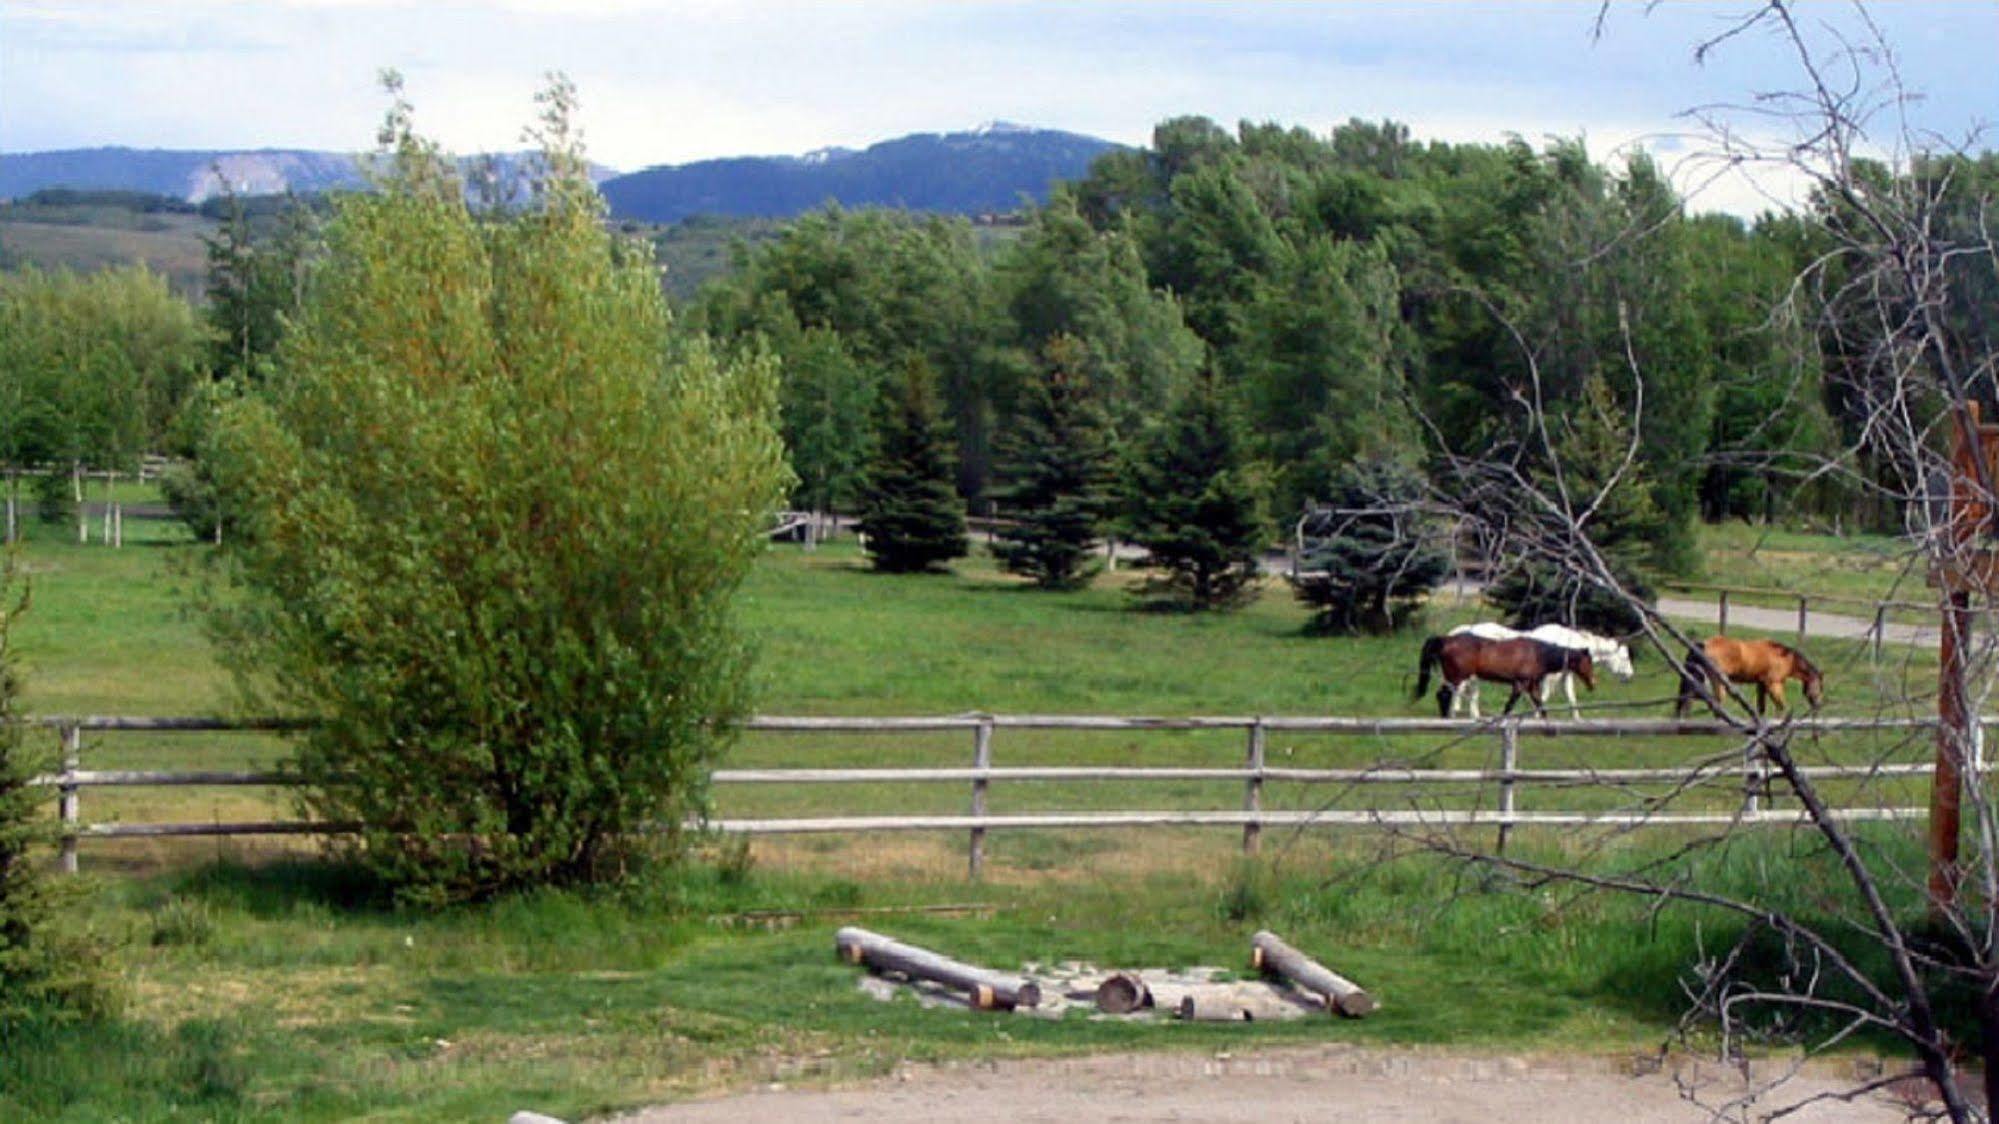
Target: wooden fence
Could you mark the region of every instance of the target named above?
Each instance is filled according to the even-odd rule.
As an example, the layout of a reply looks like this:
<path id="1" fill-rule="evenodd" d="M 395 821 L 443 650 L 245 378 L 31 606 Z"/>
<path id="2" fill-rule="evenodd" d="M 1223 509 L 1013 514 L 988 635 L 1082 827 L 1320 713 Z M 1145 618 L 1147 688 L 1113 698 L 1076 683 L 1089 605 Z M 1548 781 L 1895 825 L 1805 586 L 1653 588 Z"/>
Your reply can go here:
<path id="1" fill-rule="evenodd" d="M 1677 592 L 1714 595 L 1717 603 L 1717 634 L 1725 634 L 1728 628 L 1731 600 L 1762 609 L 1790 601 L 1796 604 L 1796 635 L 1799 646 L 1804 646 L 1808 637 L 1809 616 L 1813 605 L 1854 606 L 1871 615 L 1859 618 L 1870 621 L 1863 639 L 1869 644 L 1875 656 L 1880 656 L 1891 610 L 1904 610 L 1937 615 L 1938 604 L 1889 599 L 1872 599 L 1847 595 L 1804 593 L 1780 589 L 1677 582 L 1666 582 L 1662 587 Z"/>
<path id="2" fill-rule="evenodd" d="M 725 833 L 747 835 L 900 831 L 965 831 L 970 875 L 980 875 L 988 830 L 1205 826 L 1240 828 L 1244 853 L 1255 853 L 1264 827 L 1491 825 L 1504 836 L 1514 826 L 1628 826 L 1798 822 L 1800 813 L 1764 808 L 1765 770 L 1751 743 L 1737 759 L 1701 767 L 1700 781 L 1740 779 L 1740 807 L 1706 812 L 1520 810 L 1516 796 L 1521 785 L 1628 784 L 1687 781 L 1693 768 L 1522 768 L 1522 738 L 1680 737 L 1743 741 L 1741 733 L 1716 721 L 1378 718 L 1257 716 L 1164 718 L 969 714 L 931 717 L 757 717 L 747 724 L 750 730 L 815 735 L 960 732 L 970 737 L 969 765 L 952 767 L 762 768 L 719 769 L 712 776 L 717 786 L 925 783 L 969 785 L 969 813 L 962 815 L 860 815 L 780 819 L 718 819 L 707 826 Z M 355 832 L 353 824 L 299 821 L 173 823 L 84 822 L 82 790 L 108 786 L 288 786 L 296 779 L 273 771 L 86 770 L 82 760 L 85 731 L 277 731 L 302 729 L 304 723 L 273 720 L 94 716 L 38 719 L 35 724 L 59 732 L 62 771 L 36 779 L 56 791 L 62 830 L 60 866 L 73 873 L 81 839 L 184 836 L 332 835 Z M 1238 731 L 1243 739 L 1241 767 L 1155 766 L 1000 766 L 993 763 L 996 734 L 1021 730 L 1124 731 Z M 1298 768 L 1267 763 L 1268 738 L 1275 731 L 1401 737 L 1432 735 L 1498 739 L 1497 768 Z M 1171 780 L 1241 782 L 1240 809 L 1115 810 L 994 815 L 986 810 L 990 787 L 999 782 L 1161 781 Z M 1285 810 L 1263 807 L 1266 782 L 1356 786 L 1444 784 L 1490 786 L 1491 804 L 1451 809 L 1366 808 Z M 1816 718 L 1795 722 L 1797 732 L 1916 731 L 1935 727 L 1935 720 Z M 1811 766 L 1804 771 L 1814 778 L 1915 776 L 1928 773 L 1930 764 L 1915 762 Z M 1917 807 L 1859 807 L 1840 811 L 1851 819 L 1923 819 L 1928 810 Z"/>

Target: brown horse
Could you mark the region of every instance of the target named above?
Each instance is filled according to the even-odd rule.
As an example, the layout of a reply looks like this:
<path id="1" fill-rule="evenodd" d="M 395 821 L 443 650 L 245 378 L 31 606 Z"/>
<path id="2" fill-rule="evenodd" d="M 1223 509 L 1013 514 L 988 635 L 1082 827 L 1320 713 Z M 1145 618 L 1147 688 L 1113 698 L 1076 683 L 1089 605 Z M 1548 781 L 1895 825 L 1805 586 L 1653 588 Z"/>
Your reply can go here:
<path id="1" fill-rule="evenodd" d="M 1816 710 L 1823 702 L 1823 675 L 1800 651 L 1780 643 L 1762 639 L 1741 640 L 1723 636 L 1708 637 L 1698 649 L 1690 650 L 1684 668 L 1674 716 L 1683 718 L 1692 699 L 1698 695 L 1719 711 L 1718 701 L 1723 681 L 1757 685 L 1757 713 L 1764 713 L 1771 698 L 1788 712 L 1789 708 L 1783 685 L 1787 679 L 1800 679 L 1809 705 Z"/>
<path id="2" fill-rule="evenodd" d="M 1590 653 L 1529 638 L 1493 640 L 1466 633 L 1426 638 L 1419 658 L 1419 680 L 1412 698 L 1420 698 L 1427 692 L 1433 667 L 1441 670 L 1444 685 L 1437 693 L 1440 716 L 1448 718 L 1454 696 L 1464 683 L 1475 678 L 1507 684 L 1513 688 L 1504 712 L 1509 714 L 1522 693 L 1531 700 L 1538 714 L 1545 715 L 1540 685 L 1547 676 L 1566 671 L 1579 676 L 1588 688 L 1594 689 L 1594 668 Z M 1479 718 L 1474 699 L 1471 717 Z"/>

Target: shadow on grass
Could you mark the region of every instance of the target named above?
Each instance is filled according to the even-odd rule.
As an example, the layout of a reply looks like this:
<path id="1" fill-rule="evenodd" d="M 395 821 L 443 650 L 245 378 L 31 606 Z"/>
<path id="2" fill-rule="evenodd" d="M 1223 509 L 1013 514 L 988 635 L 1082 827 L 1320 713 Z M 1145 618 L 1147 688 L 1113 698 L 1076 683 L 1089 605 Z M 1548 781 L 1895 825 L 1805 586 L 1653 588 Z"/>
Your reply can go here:
<path id="1" fill-rule="evenodd" d="M 397 911 L 389 887 L 358 863 L 336 860 L 289 857 L 256 863 L 224 858 L 174 876 L 168 887 L 174 896 L 201 900 L 210 905 L 231 908 L 261 919 L 282 918 L 307 907 L 354 914 L 391 914 Z"/>

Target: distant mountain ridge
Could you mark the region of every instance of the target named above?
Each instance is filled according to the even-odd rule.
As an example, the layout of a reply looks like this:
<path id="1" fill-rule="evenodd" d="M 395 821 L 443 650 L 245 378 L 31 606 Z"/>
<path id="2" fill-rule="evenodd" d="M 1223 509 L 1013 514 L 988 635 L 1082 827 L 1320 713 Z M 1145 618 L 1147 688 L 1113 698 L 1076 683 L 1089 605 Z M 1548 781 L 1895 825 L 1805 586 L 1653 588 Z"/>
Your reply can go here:
<path id="1" fill-rule="evenodd" d="M 735 157 L 651 168 L 609 179 L 600 186 L 615 217 L 662 223 L 674 222 L 698 214 L 767 217 L 793 216 L 831 201 L 848 207 L 883 206 L 961 214 L 1013 211 L 1023 200 L 1044 201 L 1055 181 L 1080 178 L 1097 156 L 1119 145 L 1076 133 L 995 122 L 971 131 L 903 136 L 861 149 L 825 148 L 799 156 Z"/>
<path id="2" fill-rule="evenodd" d="M 831 201 L 854 207 L 874 205 L 961 214 L 1013 211 L 1026 199 L 1043 202 L 1054 182 L 1082 177 L 1095 157 L 1118 146 L 1102 139 L 1056 130 L 994 122 L 963 132 L 913 134 L 858 149 L 830 147 L 796 156 L 745 156 L 654 167 L 624 175 L 592 166 L 615 217 L 668 224 L 697 214 L 786 218 Z M 0 199 L 18 199 L 45 188 L 134 190 L 200 203 L 228 190 L 247 195 L 351 189 L 363 186 L 357 154 L 291 149 L 221 150 L 168 150 L 105 147 L 0 155 Z M 520 154 L 501 154 L 503 170 L 519 168 Z"/>
<path id="3" fill-rule="evenodd" d="M 288 191 L 302 194 L 362 187 L 361 154 L 289 149 L 223 150 L 179 150 L 114 147 L 0 154 L 0 199 L 17 199 L 46 188 L 134 190 L 200 203 L 230 190 L 243 195 L 281 194 Z M 503 175 L 517 173 L 522 165 L 522 154 L 495 154 Z M 612 169 L 592 165 L 593 177 L 601 181 L 617 174 Z M 481 156 L 460 158 L 460 168 L 469 169 Z"/>

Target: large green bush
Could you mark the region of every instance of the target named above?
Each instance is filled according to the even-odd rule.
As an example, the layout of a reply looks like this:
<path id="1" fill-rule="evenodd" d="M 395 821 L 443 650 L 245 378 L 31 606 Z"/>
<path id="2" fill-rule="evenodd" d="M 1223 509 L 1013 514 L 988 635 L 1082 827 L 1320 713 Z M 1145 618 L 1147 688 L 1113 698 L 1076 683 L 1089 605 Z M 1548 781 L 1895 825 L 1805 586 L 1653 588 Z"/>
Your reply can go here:
<path id="1" fill-rule="evenodd" d="M 616 868 L 634 832 L 657 831 L 670 845 L 684 819 L 705 809 L 706 773 L 746 709 L 746 654 L 729 609 L 788 479 L 774 425 L 774 375 L 767 362 L 728 359 L 673 324 L 648 251 L 610 236 L 570 122 L 574 94 L 559 82 L 543 95 L 543 175 L 531 206 L 474 216 L 447 161 L 411 132 L 405 103 L 391 113 L 380 189 L 337 204 L 303 313 L 279 346 L 265 387 L 222 408 L 207 451 L 233 525 L 224 549 L 245 595 L 215 614 L 217 636 L 255 698 L 324 720 L 296 749 L 308 815 L 363 825 L 352 852 L 415 901 L 468 897 L 529 883 L 585 879 Z"/>

